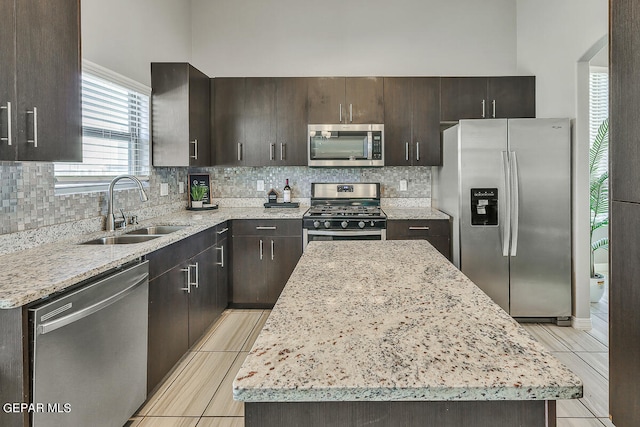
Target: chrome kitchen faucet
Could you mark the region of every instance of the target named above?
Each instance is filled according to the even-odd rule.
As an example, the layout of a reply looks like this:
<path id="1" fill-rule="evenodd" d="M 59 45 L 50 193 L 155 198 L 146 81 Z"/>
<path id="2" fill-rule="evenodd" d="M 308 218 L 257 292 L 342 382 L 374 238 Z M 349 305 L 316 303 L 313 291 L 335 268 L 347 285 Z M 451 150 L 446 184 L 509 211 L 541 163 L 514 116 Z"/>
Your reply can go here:
<path id="1" fill-rule="evenodd" d="M 109 186 L 108 193 L 108 210 L 106 220 L 106 231 L 113 231 L 116 229 L 115 224 L 115 219 L 113 205 L 114 204 L 113 197 L 113 190 L 116 182 L 126 177 L 136 183 L 140 191 L 140 198 L 142 202 L 148 201 L 148 197 L 146 193 L 143 188 L 142 183 L 138 178 L 132 175 L 119 175 L 112 180 Z M 126 226 L 126 217 L 123 223 L 123 227 Z"/>

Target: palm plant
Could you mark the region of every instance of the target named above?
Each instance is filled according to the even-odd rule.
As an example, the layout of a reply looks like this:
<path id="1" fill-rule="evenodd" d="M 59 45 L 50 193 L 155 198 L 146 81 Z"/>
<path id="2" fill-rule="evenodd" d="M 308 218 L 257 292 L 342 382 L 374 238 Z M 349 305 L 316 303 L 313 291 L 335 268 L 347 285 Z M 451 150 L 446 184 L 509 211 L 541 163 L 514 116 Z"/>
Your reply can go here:
<path id="1" fill-rule="evenodd" d="M 590 264 L 590 271 L 591 277 L 595 277 L 594 264 L 594 252 L 598 249 L 603 248 L 608 251 L 609 240 L 607 236 L 594 241 L 594 231 L 609 224 L 609 219 L 608 214 L 609 210 L 608 191 L 608 170 L 600 171 L 599 167 L 608 149 L 608 137 L 609 119 L 605 119 L 600 125 L 596 136 L 590 148 L 589 155 L 590 189 L 590 241 L 591 245 Z"/>

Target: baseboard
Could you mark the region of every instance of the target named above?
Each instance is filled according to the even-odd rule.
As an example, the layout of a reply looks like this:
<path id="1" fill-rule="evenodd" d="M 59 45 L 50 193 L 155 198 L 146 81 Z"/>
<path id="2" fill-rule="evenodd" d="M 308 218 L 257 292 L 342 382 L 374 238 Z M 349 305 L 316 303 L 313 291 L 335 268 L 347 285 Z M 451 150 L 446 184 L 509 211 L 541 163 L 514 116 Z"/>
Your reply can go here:
<path id="1" fill-rule="evenodd" d="M 572 327 L 576 329 L 583 330 L 587 331 L 592 329 L 592 325 L 591 318 L 577 318 L 573 316 L 572 317 L 571 321 L 572 323 Z"/>

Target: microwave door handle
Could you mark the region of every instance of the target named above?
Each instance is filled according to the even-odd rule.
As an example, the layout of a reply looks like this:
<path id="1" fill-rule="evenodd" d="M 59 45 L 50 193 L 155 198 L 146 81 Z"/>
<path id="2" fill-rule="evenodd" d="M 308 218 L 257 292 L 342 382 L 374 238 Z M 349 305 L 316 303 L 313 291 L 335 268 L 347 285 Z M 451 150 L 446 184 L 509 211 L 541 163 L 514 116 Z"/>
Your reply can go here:
<path id="1" fill-rule="evenodd" d="M 373 159 L 372 158 L 373 142 L 372 133 L 370 130 L 367 134 L 367 154 L 366 158 L 369 160 Z"/>

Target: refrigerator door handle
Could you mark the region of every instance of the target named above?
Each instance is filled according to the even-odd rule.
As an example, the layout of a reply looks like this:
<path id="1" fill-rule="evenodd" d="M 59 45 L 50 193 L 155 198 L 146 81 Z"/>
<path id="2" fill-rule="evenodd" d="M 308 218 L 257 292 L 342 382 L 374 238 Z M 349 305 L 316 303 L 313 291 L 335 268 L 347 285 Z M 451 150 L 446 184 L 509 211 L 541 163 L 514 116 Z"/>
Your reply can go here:
<path id="1" fill-rule="evenodd" d="M 506 151 L 502 151 L 503 168 L 503 172 L 505 188 L 505 204 L 506 212 L 501 222 L 502 224 L 502 253 L 503 257 L 509 256 L 509 245 L 511 230 L 511 178 L 510 180 L 511 170 L 508 154 Z"/>
<path id="2" fill-rule="evenodd" d="M 516 256 L 517 254 L 519 219 L 519 194 L 518 190 L 519 184 L 518 169 L 516 152 L 512 151 L 510 155 L 511 175 L 512 179 L 511 183 L 512 207 L 512 221 L 513 225 L 511 235 L 511 256 Z"/>

